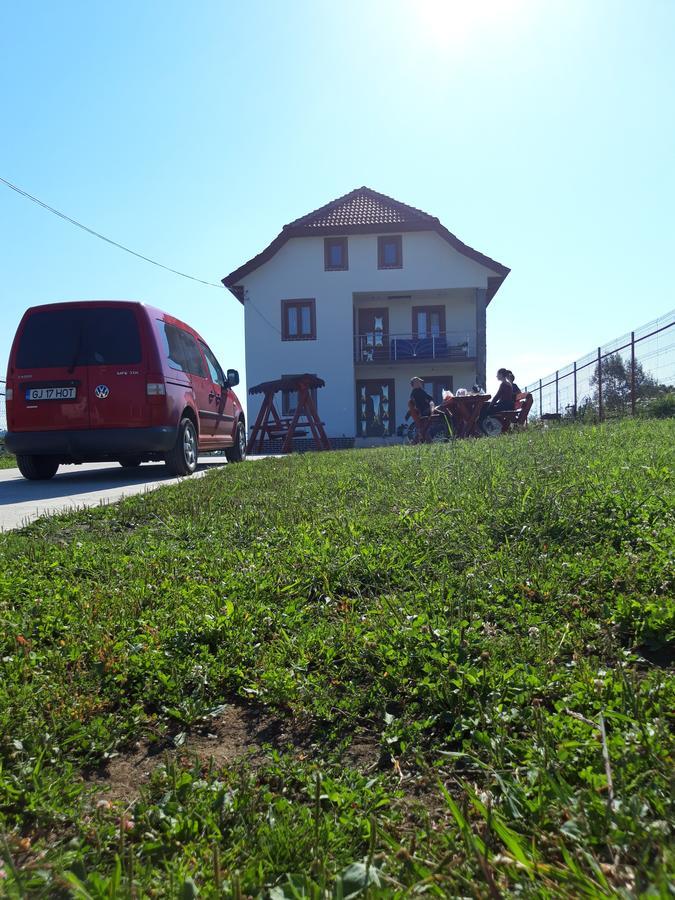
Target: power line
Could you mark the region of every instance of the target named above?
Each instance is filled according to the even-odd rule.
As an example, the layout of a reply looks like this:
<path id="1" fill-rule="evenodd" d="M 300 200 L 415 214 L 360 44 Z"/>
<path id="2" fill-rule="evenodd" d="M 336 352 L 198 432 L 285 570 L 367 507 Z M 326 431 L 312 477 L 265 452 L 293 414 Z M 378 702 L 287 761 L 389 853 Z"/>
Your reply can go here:
<path id="1" fill-rule="evenodd" d="M 208 286 L 224 289 L 223 285 L 205 280 L 172 268 L 127 247 L 103 235 L 47 204 L 0 176 L 0 181 L 19 194 L 32 201 L 53 214 L 92 235 L 126 252 L 151 264 L 177 275 Z"/>
<path id="2" fill-rule="evenodd" d="M 163 269 L 178 276 L 209 286 L 215 287 L 219 289 L 226 289 L 224 285 L 208 281 L 172 268 L 127 247 L 101 234 L 51 206 L 0 176 L 0 182 L 4 183 L 9 188 L 67 222 L 104 241 L 109 244 L 153 265 Z M 245 298 L 245 304 L 251 306 L 265 322 L 268 326 L 281 335 L 280 329 L 271 322 L 252 302 L 249 298 Z"/>

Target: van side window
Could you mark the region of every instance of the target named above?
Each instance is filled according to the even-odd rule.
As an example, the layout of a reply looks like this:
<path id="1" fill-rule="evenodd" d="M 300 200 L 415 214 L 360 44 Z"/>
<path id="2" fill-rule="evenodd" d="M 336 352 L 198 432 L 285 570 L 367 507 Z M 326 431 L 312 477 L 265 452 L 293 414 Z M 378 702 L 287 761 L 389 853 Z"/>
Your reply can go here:
<path id="1" fill-rule="evenodd" d="M 194 337 L 182 329 L 159 320 L 160 330 L 163 340 L 165 353 L 170 367 L 177 370 L 202 377 L 206 377 L 206 373 L 200 352 Z"/>
<path id="2" fill-rule="evenodd" d="M 218 384 L 222 387 L 226 386 L 227 381 L 219 364 L 215 356 L 207 345 L 200 341 L 200 345 L 204 356 L 212 379 L 214 383 Z"/>

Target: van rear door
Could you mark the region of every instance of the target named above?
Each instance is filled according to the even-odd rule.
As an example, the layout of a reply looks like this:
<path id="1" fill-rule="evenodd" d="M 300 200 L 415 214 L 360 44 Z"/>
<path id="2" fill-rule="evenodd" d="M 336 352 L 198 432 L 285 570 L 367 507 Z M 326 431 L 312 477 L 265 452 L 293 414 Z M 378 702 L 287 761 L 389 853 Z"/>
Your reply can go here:
<path id="1" fill-rule="evenodd" d="M 103 305 L 86 311 L 90 314 L 86 327 L 86 340 L 89 386 L 89 408 L 90 428 L 111 428 L 142 427 L 148 425 L 146 392 L 147 356 L 142 350 L 141 327 L 145 330 L 146 322 L 140 307 L 128 305 L 122 306 Z"/>
<path id="2" fill-rule="evenodd" d="M 19 334 L 13 374 L 17 388 L 17 401 L 13 405 L 13 428 L 23 431 L 67 430 L 99 428 L 141 427 L 148 424 L 145 380 L 147 364 L 142 351 L 141 327 L 145 325 L 141 306 L 136 304 L 95 303 L 45 307 L 29 311 Z"/>
<path id="3" fill-rule="evenodd" d="M 82 359 L 84 336 L 82 308 L 61 308 L 37 309 L 26 314 L 17 338 L 13 377 L 16 385 L 10 428 L 22 431 L 32 431 L 84 429 L 89 427 L 88 392 L 88 370 Z"/>

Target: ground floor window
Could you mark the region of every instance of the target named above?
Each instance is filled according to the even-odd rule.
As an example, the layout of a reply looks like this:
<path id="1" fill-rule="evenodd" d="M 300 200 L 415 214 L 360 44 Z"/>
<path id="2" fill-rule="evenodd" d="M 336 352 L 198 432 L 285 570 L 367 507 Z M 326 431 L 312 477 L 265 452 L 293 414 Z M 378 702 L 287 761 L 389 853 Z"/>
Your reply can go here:
<path id="1" fill-rule="evenodd" d="M 282 393 L 282 407 L 281 414 L 284 416 L 293 416 L 296 412 L 298 400 L 298 392 L 285 390 Z M 316 409 L 317 407 L 317 390 L 313 387 L 309 392 Z M 301 376 L 296 374 L 283 374 L 282 378 L 297 378 Z"/>
<path id="2" fill-rule="evenodd" d="M 394 380 L 359 380 L 356 384 L 356 434 L 360 437 L 384 437 L 393 435 L 395 431 L 395 403 Z"/>
<path id="3" fill-rule="evenodd" d="M 432 397 L 435 404 L 441 404 L 443 397 L 443 390 L 453 391 L 453 379 L 451 375 L 446 376 L 433 376 L 427 377 L 423 376 L 424 386 L 424 390 Z"/>

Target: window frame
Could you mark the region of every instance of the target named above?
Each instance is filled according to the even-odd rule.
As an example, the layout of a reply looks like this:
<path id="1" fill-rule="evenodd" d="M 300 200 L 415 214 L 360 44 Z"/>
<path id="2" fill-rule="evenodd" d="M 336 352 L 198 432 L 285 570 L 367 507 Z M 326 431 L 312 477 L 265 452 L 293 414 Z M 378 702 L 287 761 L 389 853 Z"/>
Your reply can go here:
<path id="1" fill-rule="evenodd" d="M 348 237 L 326 237 L 324 240 L 324 267 L 325 271 L 347 271 L 349 267 L 348 260 Z M 342 247 L 342 254 L 343 264 L 338 266 L 332 265 L 330 261 L 330 251 L 332 245 L 338 245 Z"/>
<path id="2" fill-rule="evenodd" d="M 412 329 L 413 339 L 420 340 L 418 320 L 419 313 L 426 313 L 428 317 L 433 313 L 440 313 L 440 328 L 438 337 L 446 336 L 446 307 L 441 304 L 439 305 L 421 305 L 412 307 Z M 430 338 L 433 336 L 430 332 L 426 337 Z M 427 331 L 431 332 L 430 323 Z"/>
<path id="3" fill-rule="evenodd" d="M 424 384 L 424 390 L 427 391 L 427 385 L 430 385 L 432 389 L 430 393 L 433 398 L 435 404 L 438 405 L 442 402 L 442 390 L 447 389 L 454 392 L 454 384 L 452 375 L 441 376 L 435 375 L 433 376 L 420 376 Z"/>
<path id="4" fill-rule="evenodd" d="M 281 403 L 282 408 L 281 413 L 283 417 L 290 417 L 294 416 L 297 406 L 297 397 L 298 391 L 284 390 L 280 393 L 282 394 Z M 317 401 L 317 388 L 311 388 L 309 392 L 314 404 L 314 408 L 318 410 Z M 296 395 L 296 404 L 292 410 L 290 407 L 289 401 L 291 393 Z M 302 373 L 294 374 L 282 374 L 282 379 L 291 378 L 299 378 Z"/>
<path id="5" fill-rule="evenodd" d="M 378 269 L 399 269 L 403 267 L 402 248 L 402 235 L 383 235 L 378 237 Z M 387 264 L 385 261 L 384 249 L 386 243 L 394 243 L 397 248 L 397 262 L 393 264 Z"/>
<path id="6" fill-rule="evenodd" d="M 308 341 L 317 339 L 316 326 L 316 303 L 315 298 L 303 298 L 299 299 L 285 299 L 281 301 L 281 337 L 282 341 Z M 292 308 L 298 309 L 298 323 L 301 327 L 301 311 L 303 307 L 309 307 L 310 313 L 310 330 L 309 334 L 290 334 L 288 316 L 288 311 Z"/>

